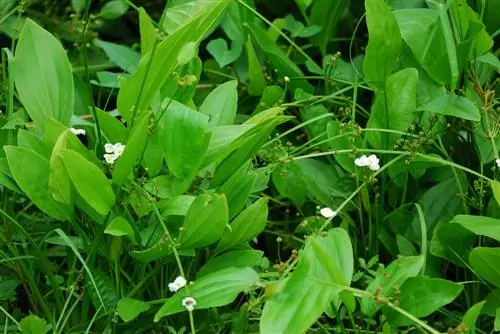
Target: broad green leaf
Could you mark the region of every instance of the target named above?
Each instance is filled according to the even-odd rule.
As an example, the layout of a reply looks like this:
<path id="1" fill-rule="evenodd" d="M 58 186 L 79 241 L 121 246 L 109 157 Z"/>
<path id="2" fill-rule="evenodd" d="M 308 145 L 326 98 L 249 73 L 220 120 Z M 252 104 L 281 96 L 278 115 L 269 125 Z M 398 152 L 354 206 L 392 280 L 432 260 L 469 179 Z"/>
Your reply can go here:
<path id="1" fill-rule="evenodd" d="M 476 122 L 481 120 L 481 114 L 479 108 L 470 100 L 468 98 L 456 95 L 443 95 L 435 99 L 418 108 L 417 110 L 427 111 L 433 114 L 438 114 L 450 116 L 472 121 L 476 121 Z"/>
<path id="2" fill-rule="evenodd" d="M 19 327 L 20 333 L 25 334 L 43 334 L 45 333 L 46 321 L 42 319 L 35 315 L 29 315 L 21 320 L 19 324 Z"/>
<path id="3" fill-rule="evenodd" d="M 16 183 L 11 172 L 6 158 L 0 158 L 0 185 L 1 185 L 17 193 L 22 195 L 23 193 Z"/>
<path id="4" fill-rule="evenodd" d="M 318 25 L 313 25 L 305 27 L 303 23 L 299 21 L 296 21 L 294 17 L 290 14 L 284 18 L 285 23 L 283 29 L 289 31 L 293 39 L 299 37 L 307 38 L 315 35 L 322 30 L 322 27 Z"/>
<path id="5" fill-rule="evenodd" d="M 500 182 L 496 181 L 497 180 L 492 180 L 490 184 L 493 192 L 494 198 L 496 201 L 499 206 L 500 204 Z"/>
<path id="6" fill-rule="evenodd" d="M 418 318 L 422 318 L 436 311 L 441 307 L 451 303 L 463 291 L 463 285 L 442 279 L 436 278 L 429 278 L 422 275 L 417 277 L 409 278 L 400 288 L 400 292 L 397 297 L 399 303 L 399 307 Z M 395 327 L 411 325 L 414 322 L 403 315 L 392 309 L 385 307 L 383 310 L 390 324 Z"/>
<path id="7" fill-rule="evenodd" d="M 181 249 L 198 248 L 207 246 L 216 242 L 222 236 L 225 227 L 228 223 L 228 210 L 225 196 L 217 194 L 209 195 L 204 194 L 198 196 L 192 203 L 185 217 L 182 231 L 179 236 L 179 241 Z"/>
<path id="8" fill-rule="evenodd" d="M 195 56 L 191 61 L 186 64 L 179 66 L 171 77 L 161 88 L 161 99 L 170 98 L 175 100 L 185 105 L 193 107 L 193 100 L 202 70 L 202 62 L 199 57 Z M 185 45 L 193 45 L 189 43 Z M 162 111 L 163 113 L 163 106 Z"/>
<path id="9" fill-rule="evenodd" d="M 305 76 L 298 66 L 288 58 L 288 56 L 272 41 L 261 27 L 250 22 L 247 27 L 254 41 L 266 55 L 277 70 L 280 77 L 288 76 L 288 77 L 292 78 L 289 85 L 293 92 L 296 88 L 300 88 L 307 92 L 312 93 L 314 88 L 305 80 L 301 78 Z"/>
<path id="10" fill-rule="evenodd" d="M 317 45 L 318 45 L 323 55 L 327 54 L 327 46 L 337 34 L 337 25 L 348 4 L 347 0 L 330 1 L 332 0 L 316 0 L 312 2 L 311 12 L 309 19 L 310 24 L 321 26 L 322 28 L 318 35 L 312 37 L 311 40 Z"/>
<path id="11" fill-rule="evenodd" d="M 122 86 L 118 95 L 118 111 L 130 122 L 133 112 L 133 108 L 139 114 L 150 106 L 155 96 L 166 81 L 177 67 L 177 56 L 184 45 L 190 42 L 195 42 L 197 45 L 213 27 L 222 15 L 230 0 L 218 0 L 216 1 L 197 1 L 197 11 L 191 15 L 183 22 L 184 24 L 159 43 L 153 56 L 151 51 L 143 57 L 136 72 L 130 77 L 126 81 Z M 139 93 L 141 99 L 138 101 Z"/>
<path id="12" fill-rule="evenodd" d="M 162 135 L 161 131 L 156 127 L 152 134 L 148 133 L 149 137 L 142 159 L 143 166 L 147 169 L 149 176 L 153 177 L 159 174 L 163 166 L 164 162 L 163 152 L 161 140 L 162 139 Z"/>
<path id="13" fill-rule="evenodd" d="M 265 110 L 269 108 L 275 107 L 281 103 L 284 95 L 284 91 L 282 87 L 274 85 L 265 87 L 260 100 L 258 104 L 252 114 L 252 115 L 256 115 Z"/>
<path id="14" fill-rule="evenodd" d="M 255 51 L 252 40 L 249 38 L 246 43 L 245 46 L 247 56 L 248 66 L 248 78 L 249 82 L 248 87 L 248 93 L 251 95 L 258 96 L 262 95 L 263 92 L 267 85 L 265 77 L 260 63 Z"/>
<path id="15" fill-rule="evenodd" d="M 197 273 L 197 279 L 208 274 L 232 267 L 238 268 L 251 267 L 258 265 L 263 255 L 263 251 L 251 250 L 241 250 L 237 251 L 233 251 L 216 257 L 207 262 Z"/>
<path id="16" fill-rule="evenodd" d="M 231 48 L 229 49 L 227 42 L 221 38 L 210 40 L 207 46 L 207 50 L 213 57 L 220 67 L 222 68 L 235 62 L 239 58 L 241 54 L 243 49 L 243 45 L 238 41 L 233 41 L 231 44 Z"/>
<path id="17" fill-rule="evenodd" d="M 116 118 L 109 113 L 97 108 L 96 110 L 101 130 L 111 143 L 117 143 L 119 142 L 124 143 L 128 135 L 128 131 L 126 127 Z"/>
<path id="18" fill-rule="evenodd" d="M 59 137 L 52 151 L 50 159 L 50 163 L 49 186 L 52 191 L 53 198 L 57 201 L 65 204 L 71 207 L 73 206 L 72 189 L 70 177 L 66 171 L 62 161 L 59 156 L 59 153 L 68 148 L 68 138 L 71 134 L 69 130 L 65 130 Z"/>
<path id="19" fill-rule="evenodd" d="M 235 218 L 224 232 L 218 245 L 215 251 L 219 253 L 225 250 L 244 243 L 251 240 L 259 235 L 264 229 L 267 222 L 268 210 L 267 204 L 268 198 L 261 198 L 244 210 Z"/>
<path id="20" fill-rule="evenodd" d="M 170 215 L 174 215 L 185 216 L 189 209 L 195 198 L 194 196 L 186 195 L 180 195 L 167 200 L 158 203 L 158 209 L 160 210 L 162 217 L 166 217 Z"/>
<path id="21" fill-rule="evenodd" d="M 150 305 L 142 301 L 130 298 L 123 298 L 118 301 L 117 306 L 117 312 L 121 319 L 125 322 L 129 322 L 135 319 L 140 314 L 150 309 Z"/>
<path id="22" fill-rule="evenodd" d="M 90 274 L 88 272 L 85 278 L 85 288 L 95 308 L 98 309 L 102 305 L 104 308 L 104 313 L 109 314 L 114 314 L 118 300 L 118 296 L 115 289 L 116 287 L 113 281 L 106 273 L 99 269 L 93 268 Z M 93 279 L 89 278 L 91 273 Z"/>
<path id="23" fill-rule="evenodd" d="M 451 223 L 456 223 L 477 235 L 486 236 L 500 242 L 500 220 L 498 219 L 483 216 L 461 215 L 457 215 L 452 219 Z"/>
<path id="24" fill-rule="evenodd" d="M 99 16 L 107 20 L 113 20 L 123 15 L 127 12 L 129 6 L 127 2 L 124 0 L 113 0 L 106 2 L 101 9 L 99 13 Z"/>
<path id="25" fill-rule="evenodd" d="M 246 205 L 256 178 L 255 174 L 249 172 L 249 168 L 250 160 L 235 173 L 222 185 L 218 191 L 225 194 L 228 202 L 229 218 L 230 220 L 236 216 Z"/>
<path id="26" fill-rule="evenodd" d="M 332 299 L 342 291 L 342 285 L 332 280 L 330 272 L 331 267 L 342 268 L 338 272 L 340 276 L 336 277 L 346 284 L 352 274 L 352 248 L 347 233 L 340 229 L 329 230 L 327 237 L 314 237 L 309 240 L 301 253 L 299 263 L 289 278 L 284 282 L 280 290 L 270 297 L 264 306 L 260 322 L 260 333 L 284 333 L 297 334 L 304 333 L 320 316 L 326 310 Z M 313 242 L 320 244 L 320 249 L 328 251 L 317 253 L 318 247 L 311 246 Z"/>
<path id="27" fill-rule="evenodd" d="M 155 42 L 158 37 L 157 31 L 151 19 L 145 10 L 141 7 L 139 10 L 139 26 L 140 30 L 141 52 L 142 57 L 149 52 L 153 47 Z"/>
<path id="28" fill-rule="evenodd" d="M 475 240 L 477 239 L 473 233 L 457 224 L 442 221 L 435 227 L 430 245 L 430 252 L 434 255 L 446 259 L 459 266 L 464 267 L 466 266 L 466 260 Z"/>
<path id="29" fill-rule="evenodd" d="M 73 77 L 70 63 L 64 49 L 58 40 L 41 27 L 29 19 L 27 19 L 20 34 L 16 49 L 13 72 L 15 83 L 19 98 L 27 112 L 42 132 L 47 118 L 52 117 L 66 125 L 70 122 L 74 107 L 74 94 Z"/>
<path id="30" fill-rule="evenodd" d="M 158 322 L 163 317 L 181 312 L 186 311 L 182 304 L 182 299 L 187 296 L 190 296 L 196 300 L 196 304 L 195 309 L 206 309 L 226 305 L 234 301 L 238 294 L 247 291 L 259 281 L 258 275 L 252 268 L 229 268 L 208 274 L 202 277 L 189 286 L 189 295 L 184 291 L 180 291 L 166 301 L 164 305 L 159 309 L 154 318 L 154 322 Z"/>
<path id="31" fill-rule="evenodd" d="M 65 150 L 59 154 L 75 188 L 85 201 L 98 213 L 104 216 L 108 214 L 115 202 L 115 195 L 108 180 L 100 168 L 83 157 L 83 156 L 76 152 L 71 150 Z"/>
<path id="32" fill-rule="evenodd" d="M 133 229 L 129 222 L 124 218 L 119 216 L 117 216 L 107 225 L 104 231 L 104 233 L 111 235 L 120 237 L 123 236 L 127 236 L 135 245 L 136 241 L 135 234 Z"/>
<path id="33" fill-rule="evenodd" d="M 482 63 L 487 64 L 497 71 L 498 72 L 500 72 L 500 61 L 498 57 L 494 54 L 491 52 L 490 52 L 480 56 L 475 60 L 478 62 Z"/>
<path id="34" fill-rule="evenodd" d="M 109 42 L 102 41 L 97 39 L 94 40 L 94 45 L 102 49 L 106 54 L 109 57 L 110 61 L 125 71 L 131 73 L 135 72 L 139 64 L 140 56 L 138 53 L 125 46 Z"/>
<path id="35" fill-rule="evenodd" d="M 238 147 L 231 146 L 231 144 L 244 135 L 253 127 L 253 125 L 245 124 L 235 125 L 217 126 L 211 129 L 212 133 L 203 165 L 203 166 L 207 166 L 212 162 L 217 160 L 220 156 L 224 156 L 227 149 L 232 148 L 236 149 L 242 147 L 243 143 Z"/>
<path id="36" fill-rule="evenodd" d="M 17 142 L 18 146 L 24 148 L 31 150 L 45 157 L 50 157 L 50 151 L 38 137 L 34 133 L 21 129 L 18 130 Z"/>
<path id="37" fill-rule="evenodd" d="M 481 277 L 496 287 L 500 287 L 500 268 L 497 263 L 500 263 L 500 247 L 496 248 L 486 247 L 477 247 L 472 250 L 469 256 L 469 261 L 470 265 L 477 275 Z"/>
<path id="38" fill-rule="evenodd" d="M 400 31 L 395 18 L 389 6 L 385 1 L 373 0 L 365 0 L 366 16 L 369 37 L 363 64 L 363 72 L 366 79 L 372 86 L 380 90 L 385 90 L 387 78 L 391 75 L 400 53 L 401 43 Z"/>
<path id="39" fill-rule="evenodd" d="M 475 333 L 476 326 L 475 326 L 478 318 L 484 305 L 485 305 L 486 301 L 481 301 L 470 307 L 464 315 L 462 321 L 464 324 L 468 329 L 466 333 L 469 334 Z"/>
<path id="40" fill-rule="evenodd" d="M 263 122 L 260 124 L 253 127 L 246 133 L 231 144 L 227 151 L 228 155 L 218 166 L 212 180 L 212 186 L 217 186 L 223 183 L 232 175 L 247 161 L 257 152 L 268 139 L 273 130 L 278 124 L 283 122 L 283 119 L 276 117 Z M 245 125 L 252 124 L 247 122 Z M 233 152 L 234 148 L 238 148 Z"/>
<path id="41" fill-rule="evenodd" d="M 18 186 L 30 199 L 40 209 L 52 217 L 58 220 L 64 221 L 68 219 L 70 215 L 68 211 L 64 206 L 53 199 L 49 186 L 49 178 L 50 168 L 49 161 L 37 153 L 25 148 L 10 146 L 5 146 L 4 148 L 9 166 L 11 172 Z"/>
<path id="42" fill-rule="evenodd" d="M 134 168 L 144 150 L 147 140 L 147 132 L 150 121 L 149 113 L 144 113 L 134 126 L 126 143 L 125 148 L 122 154 L 117 160 L 113 169 L 112 178 L 113 184 L 122 185 Z"/>
<path id="43" fill-rule="evenodd" d="M 198 54 L 198 49 L 196 43 L 192 42 L 189 42 L 182 47 L 177 57 L 177 62 L 179 66 L 183 66 L 187 64 L 193 60 Z"/>
<path id="44" fill-rule="evenodd" d="M 352 149 L 354 147 L 359 148 L 363 148 L 364 146 L 362 139 L 359 135 L 358 129 L 352 123 L 342 124 L 335 119 L 327 124 L 327 134 L 329 141 L 327 145 L 329 145 L 331 149 L 336 150 Z M 354 173 L 355 169 L 354 159 L 350 155 L 344 154 L 337 154 L 333 157 L 343 168 L 349 172 Z"/>
<path id="45" fill-rule="evenodd" d="M 406 68 L 389 76 L 385 82 L 385 89 L 384 93 L 378 92 L 376 94 L 375 101 L 372 107 L 370 117 L 367 124 L 367 128 L 378 129 L 385 129 L 401 131 L 405 131 L 411 124 L 415 118 L 414 112 L 416 108 L 417 96 L 418 70 L 412 68 Z M 367 133 L 367 138 L 371 145 L 377 148 L 381 148 L 392 149 L 396 141 L 400 135 L 383 132 L 372 131 Z"/>
<path id="46" fill-rule="evenodd" d="M 162 117 L 160 121 L 163 140 L 162 141 L 164 154 L 168 167 L 175 176 L 179 178 L 184 178 L 193 176 L 201 165 L 210 140 L 210 134 L 208 131 L 208 125 L 209 117 L 185 106 L 175 101 L 171 101 L 170 105 L 167 109 L 166 114 Z"/>
<path id="47" fill-rule="evenodd" d="M 207 115 L 209 118 L 208 125 L 211 129 L 216 126 L 233 125 L 236 114 L 238 98 L 237 87 L 238 82 L 236 80 L 232 80 L 221 85 L 214 89 L 204 100 L 199 109 L 200 113 Z"/>
<path id="48" fill-rule="evenodd" d="M 386 268 L 378 272 L 376 276 L 366 289 L 369 293 L 375 293 L 381 286 L 381 289 L 378 295 L 388 297 L 392 295 L 395 286 L 401 286 L 406 280 L 417 275 L 420 271 L 425 260 L 420 256 L 415 256 L 413 257 L 401 257 L 393 262 Z M 361 300 L 361 309 L 364 314 L 370 317 L 374 315 L 381 305 L 376 303 L 371 297 L 366 297 Z"/>

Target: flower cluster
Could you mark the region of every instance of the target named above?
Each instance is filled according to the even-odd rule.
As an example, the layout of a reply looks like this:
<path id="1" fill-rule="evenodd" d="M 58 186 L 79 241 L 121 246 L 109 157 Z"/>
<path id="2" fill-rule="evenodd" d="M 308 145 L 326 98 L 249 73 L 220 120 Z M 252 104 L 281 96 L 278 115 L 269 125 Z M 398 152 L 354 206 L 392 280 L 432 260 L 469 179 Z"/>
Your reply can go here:
<path id="1" fill-rule="evenodd" d="M 174 281 L 168 284 L 168 287 L 171 292 L 176 292 L 182 288 L 187 284 L 187 282 L 185 278 L 181 276 L 178 276 Z"/>
<path id="2" fill-rule="evenodd" d="M 108 143 L 104 145 L 104 146 L 106 154 L 104 154 L 104 158 L 107 163 L 112 164 L 121 156 L 126 146 L 121 143 L 111 144 L 112 143 Z"/>
<path id="3" fill-rule="evenodd" d="M 379 170 L 380 166 L 378 157 L 374 154 L 373 154 L 369 156 L 364 155 L 356 159 L 355 158 L 355 162 L 356 166 L 363 167 L 368 167 L 370 170 L 375 171 Z"/>

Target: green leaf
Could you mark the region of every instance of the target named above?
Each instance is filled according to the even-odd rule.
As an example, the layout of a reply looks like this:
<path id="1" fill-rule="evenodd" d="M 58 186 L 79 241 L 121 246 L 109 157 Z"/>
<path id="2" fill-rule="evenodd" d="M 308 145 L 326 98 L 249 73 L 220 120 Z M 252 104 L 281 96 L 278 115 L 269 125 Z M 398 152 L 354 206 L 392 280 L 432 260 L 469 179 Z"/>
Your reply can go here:
<path id="1" fill-rule="evenodd" d="M 63 205 L 55 201 L 52 196 L 49 186 L 49 177 L 50 169 L 48 160 L 37 153 L 25 148 L 10 146 L 5 146 L 4 148 L 9 166 L 11 172 L 18 186 L 30 199 L 36 206 L 49 215 L 54 218 L 63 221 L 67 220 L 70 215 Z"/>
<path id="2" fill-rule="evenodd" d="M 136 71 L 139 64 L 140 56 L 138 53 L 125 46 L 109 42 L 102 41 L 97 39 L 96 38 L 93 42 L 95 46 L 101 48 L 106 54 L 109 57 L 110 61 L 125 71 L 132 73 Z"/>
<path id="3" fill-rule="evenodd" d="M 242 250 L 238 251 L 233 251 L 216 257 L 207 262 L 197 273 L 197 279 L 208 274 L 232 267 L 238 268 L 251 267 L 258 265 L 261 260 L 263 255 L 263 251 L 251 250 Z"/>
<path id="4" fill-rule="evenodd" d="M 418 275 L 425 260 L 420 256 L 416 256 L 414 257 L 402 257 L 392 262 L 386 269 L 378 271 L 376 276 L 366 289 L 369 293 L 374 293 L 381 287 L 379 294 L 379 296 L 389 297 L 393 294 L 395 285 L 400 287 L 408 278 Z M 370 317 L 374 315 L 381 305 L 376 303 L 371 297 L 366 297 L 361 300 L 361 309 L 363 313 Z"/>
<path id="5" fill-rule="evenodd" d="M 150 305 L 142 301 L 130 298 L 123 298 L 118 301 L 117 306 L 117 312 L 121 319 L 126 322 L 129 322 L 133 320 L 140 314 L 149 310 L 150 309 Z"/>
<path id="6" fill-rule="evenodd" d="M 500 263 L 500 248 L 478 247 L 473 249 L 469 255 L 469 261 L 470 265 L 476 273 L 479 276 L 483 278 L 491 284 L 497 287 L 500 287 L 500 268 L 497 263 Z"/>
<path id="7" fill-rule="evenodd" d="M 143 57 L 137 70 L 132 76 L 130 76 L 122 86 L 118 95 L 118 111 L 130 122 L 133 113 L 133 109 L 137 110 L 136 114 L 139 114 L 150 106 L 155 96 L 177 67 L 177 56 L 184 45 L 190 42 L 195 42 L 197 45 L 215 25 L 218 20 L 222 15 L 230 0 L 225 0 L 211 1 L 197 1 L 197 11 L 182 22 L 185 24 L 177 29 L 161 42 L 158 45 L 152 59 L 152 53 L 150 52 Z M 139 94 L 141 98 L 138 102 Z"/>
<path id="8" fill-rule="evenodd" d="M 99 12 L 99 16 L 107 20 L 113 20 L 123 15 L 127 12 L 129 6 L 127 2 L 123 0 L 112 0 L 107 2 L 106 2 Z"/>
<path id="9" fill-rule="evenodd" d="M 392 72 L 394 68 L 400 53 L 401 44 L 401 40 L 399 28 L 395 18 L 389 6 L 385 1 L 373 0 L 365 0 L 366 16 L 369 37 L 363 64 L 363 72 L 366 79 L 372 86 L 380 90 L 384 90 L 386 86 L 385 82 Z"/>
<path id="10" fill-rule="evenodd" d="M 443 95 L 435 99 L 418 108 L 417 110 L 427 111 L 433 114 L 438 114 L 450 116 L 472 121 L 476 121 L 476 122 L 481 120 L 481 114 L 479 109 L 472 101 L 465 97 L 454 95 Z"/>
<path id="11" fill-rule="evenodd" d="M 241 54 L 243 49 L 243 45 L 238 41 L 233 41 L 231 45 L 231 49 L 229 49 L 226 40 L 221 38 L 217 38 L 210 41 L 206 47 L 208 52 L 213 56 L 215 60 L 221 68 L 233 63 L 239 58 Z"/>
<path id="12" fill-rule="evenodd" d="M 462 321 L 464 324 L 468 329 L 466 333 L 471 334 L 471 333 L 475 333 L 476 326 L 475 325 L 483 307 L 485 305 L 486 301 L 481 301 L 470 307 L 464 315 Z"/>
<path id="13" fill-rule="evenodd" d="M 397 297 L 399 303 L 399 307 L 418 318 L 426 317 L 436 311 L 441 307 L 451 303 L 463 290 L 463 285 L 442 279 L 436 278 L 429 278 L 422 275 L 417 277 L 409 278 L 400 288 L 400 292 Z M 413 322 L 405 316 L 390 308 L 386 307 L 383 310 L 390 324 L 395 327 L 411 325 Z"/>
<path id="14" fill-rule="evenodd" d="M 93 304 L 96 309 L 100 308 L 102 304 L 105 314 L 114 314 L 118 300 L 118 296 L 112 279 L 104 272 L 97 268 L 93 268 L 91 273 L 94 280 L 92 280 L 89 273 L 85 277 L 85 288 Z"/>
<path id="15" fill-rule="evenodd" d="M 119 216 L 113 219 L 106 227 L 104 231 L 105 234 L 121 237 L 121 236 L 125 236 L 129 237 L 131 241 L 135 244 L 136 242 L 135 234 L 133 229 L 129 222 L 124 218 Z"/>
<path id="16" fill-rule="evenodd" d="M 385 82 L 385 89 L 384 93 L 377 92 L 375 99 L 367 125 L 368 128 L 397 130 L 398 131 L 405 131 L 411 124 L 415 118 L 414 112 L 416 108 L 417 96 L 418 71 L 414 68 L 406 68 L 389 76 Z M 401 135 L 374 131 L 367 133 L 367 138 L 371 145 L 377 148 L 381 148 L 392 149 L 397 140 Z"/>
<path id="17" fill-rule="evenodd" d="M 364 146 L 362 139 L 359 135 L 358 129 L 352 123 L 342 124 L 339 121 L 335 120 L 327 123 L 327 133 L 329 141 L 328 144 L 332 150 L 340 150 L 351 149 L 354 147 L 359 148 L 363 148 Z M 350 156 L 345 154 L 337 154 L 333 157 L 343 168 L 349 172 L 354 173 L 355 169 L 354 159 Z"/>
<path id="18" fill-rule="evenodd" d="M 166 216 L 172 215 L 185 216 L 189 209 L 195 198 L 194 196 L 186 195 L 180 195 L 164 201 L 159 202 L 158 207 L 163 217 L 168 217 Z"/>
<path id="19" fill-rule="evenodd" d="M 209 117 L 208 126 L 212 128 L 216 126 L 233 125 L 236 114 L 238 98 L 237 86 L 238 82 L 235 80 L 231 80 L 219 86 L 212 91 L 209 94 L 199 108 L 200 113 L 207 115 Z"/>
<path id="20" fill-rule="evenodd" d="M 277 70 L 280 77 L 287 76 L 294 79 L 290 81 L 290 88 L 293 90 L 300 88 L 309 93 L 314 91 L 313 87 L 305 80 L 300 78 L 304 77 L 304 74 L 296 64 L 290 60 L 288 56 L 272 41 L 261 27 L 250 22 L 247 27 L 254 41 L 266 55 Z"/>
<path id="21" fill-rule="evenodd" d="M 44 129 L 47 118 L 52 117 L 66 125 L 70 122 L 74 107 L 74 87 L 71 66 L 65 51 L 60 42 L 47 31 L 27 18 L 16 46 L 13 74 L 19 98 L 27 112 L 40 129 Z"/>
<path id="22" fill-rule="evenodd" d="M 430 252 L 434 255 L 446 259 L 459 266 L 465 267 L 466 263 L 464 262 L 473 246 L 474 241 L 477 239 L 473 233 L 457 224 L 453 224 L 443 221 L 438 223 L 434 230 L 434 231 L 430 246 Z"/>
<path id="23" fill-rule="evenodd" d="M 318 35 L 311 38 L 312 42 L 318 45 L 323 55 L 327 54 L 327 46 L 337 34 L 337 25 L 345 10 L 349 3 L 345 0 L 332 1 L 330 0 L 316 0 L 312 2 L 311 13 L 309 19 L 310 24 L 321 26 L 322 28 Z"/>
<path id="24" fill-rule="evenodd" d="M 158 322 L 163 317 L 185 311 L 185 309 L 182 305 L 182 299 L 188 295 L 196 300 L 195 310 L 200 309 L 206 309 L 226 305 L 234 301 L 239 294 L 248 290 L 259 281 L 259 276 L 252 268 L 228 268 L 212 273 L 208 274 L 202 277 L 189 286 L 189 295 L 184 291 L 180 291 L 166 301 L 164 305 L 159 309 L 154 318 L 154 322 Z"/>
<path id="25" fill-rule="evenodd" d="M 500 182 L 496 181 L 497 180 L 492 180 L 490 184 L 493 192 L 494 198 L 499 206 L 500 206 Z"/>
<path id="26" fill-rule="evenodd" d="M 141 7 L 139 10 L 139 26 L 140 30 L 141 52 L 142 56 L 146 55 L 153 47 L 156 40 L 158 36 L 156 29 L 151 19 L 145 10 Z"/>
<path id="27" fill-rule="evenodd" d="M 333 266 L 340 269 L 340 280 L 345 283 L 349 281 L 353 270 L 352 264 L 353 262 L 352 249 L 349 238 L 345 230 L 338 228 L 329 231 L 326 237 L 313 237 L 308 240 L 304 249 L 300 254 L 300 259 L 299 263 L 289 278 L 284 282 L 280 290 L 269 298 L 264 307 L 260 322 L 260 333 L 286 333 L 294 334 L 304 333 L 320 316 L 327 308 L 335 296 L 344 288 L 332 280 L 329 269 Z M 320 248 L 312 246 L 313 242 L 319 244 Z M 326 251 L 317 253 L 318 248 Z"/>
<path id="28" fill-rule="evenodd" d="M 179 236 L 179 241 L 181 249 L 198 248 L 207 246 L 216 242 L 222 236 L 225 227 L 228 223 L 228 210 L 225 196 L 217 194 L 209 195 L 204 194 L 198 196 L 191 205 L 185 217 L 182 231 Z"/>
<path id="29" fill-rule="evenodd" d="M 89 206 L 102 216 L 108 214 L 115 202 L 115 195 L 108 180 L 100 168 L 86 159 L 80 154 L 71 150 L 65 150 L 59 154 L 75 188 Z"/>
<path id="30" fill-rule="evenodd" d="M 229 219 L 233 219 L 246 205 L 256 178 L 255 174 L 249 172 L 249 167 L 250 161 L 245 164 L 222 185 L 218 191 L 225 194 L 228 201 Z"/>
<path id="31" fill-rule="evenodd" d="M 22 334 L 43 334 L 45 333 L 46 321 L 42 319 L 35 315 L 29 315 L 21 320 L 19 324 L 19 329 Z"/>
<path id="32" fill-rule="evenodd" d="M 59 137 L 52 151 L 50 159 L 50 163 L 49 186 L 52 191 L 53 198 L 57 201 L 65 204 L 72 208 L 73 206 L 73 200 L 71 182 L 70 178 L 64 167 L 63 163 L 59 156 L 59 154 L 68 147 L 68 138 L 71 134 L 70 130 L 65 130 Z"/>
<path id="33" fill-rule="evenodd" d="M 109 113 L 97 108 L 96 110 L 100 125 L 101 130 L 111 143 L 116 143 L 120 142 L 124 143 L 128 135 L 128 131 L 123 124 L 116 118 Z"/>
<path id="34" fill-rule="evenodd" d="M 134 126 L 128 139 L 125 145 L 125 148 L 122 154 L 118 159 L 115 164 L 112 175 L 112 182 L 118 185 L 122 185 L 134 168 L 144 150 L 147 140 L 147 132 L 150 120 L 150 114 L 145 112 Z"/>
<path id="35" fill-rule="evenodd" d="M 174 175 L 179 178 L 185 178 L 193 176 L 201 165 L 210 140 L 210 134 L 208 131 L 208 124 L 209 118 L 205 115 L 197 112 L 175 101 L 171 101 L 165 115 L 161 118 L 160 122 L 163 127 L 161 129 L 164 155 L 169 168 Z"/>
<path id="36" fill-rule="evenodd" d="M 252 40 L 249 38 L 246 43 L 245 46 L 247 56 L 248 68 L 248 81 L 249 79 L 248 88 L 248 93 L 251 95 L 258 96 L 262 95 L 263 92 L 267 85 L 267 83 L 260 63 L 255 51 Z"/>
<path id="37" fill-rule="evenodd" d="M 461 226 L 477 235 L 486 236 L 500 242 L 500 220 L 498 219 L 483 216 L 461 215 L 457 215 L 452 219 L 451 223 L 455 223 L 461 225 Z"/>
<path id="38" fill-rule="evenodd" d="M 267 204 L 268 198 L 261 198 L 240 213 L 231 223 L 228 229 L 225 230 L 217 247 L 215 252 L 219 253 L 225 250 L 244 243 L 251 240 L 263 231 L 267 222 L 268 210 Z"/>

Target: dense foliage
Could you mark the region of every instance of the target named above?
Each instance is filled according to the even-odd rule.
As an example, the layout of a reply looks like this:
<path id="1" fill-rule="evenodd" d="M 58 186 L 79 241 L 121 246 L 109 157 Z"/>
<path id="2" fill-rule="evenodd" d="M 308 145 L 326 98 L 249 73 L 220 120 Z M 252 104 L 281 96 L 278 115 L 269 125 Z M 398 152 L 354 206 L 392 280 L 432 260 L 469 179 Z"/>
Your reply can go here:
<path id="1" fill-rule="evenodd" d="M 0 263 L 0 329 L 5 333 L 335 333 L 489 333 L 500 329 L 500 180 L 500 125 L 499 72 L 500 1 L 494 0 L 234 0 L 106 1 L 0 0 L 1 85 L 0 90 Z"/>

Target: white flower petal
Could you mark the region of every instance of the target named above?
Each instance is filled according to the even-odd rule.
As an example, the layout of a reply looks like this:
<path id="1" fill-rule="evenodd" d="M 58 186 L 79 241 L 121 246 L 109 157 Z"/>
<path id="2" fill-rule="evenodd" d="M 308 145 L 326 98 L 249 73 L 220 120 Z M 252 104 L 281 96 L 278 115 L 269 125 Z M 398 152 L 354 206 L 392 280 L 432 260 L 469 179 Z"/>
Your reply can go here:
<path id="1" fill-rule="evenodd" d="M 168 286 L 169 291 L 173 292 L 177 292 L 180 288 L 176 283 L 169 283 Z"/>
<path id="2" fill-rule="evenodd" d="M 70 128 L 70 130 L 73 134 L 78 135 L 86 135 L 86 131 L 83 129 Z"/>
<path id="3" fill-rule="evenodd" d="M 120 156 L 123 152 L 125 148 L 125 145 L 124 145 L 120 143 L 117 143 L 113 145 L 113 149 L 114 153 Z"/>
<path id="4" fill-rule="evenodd" d="M 196 301 L 194 298 L 190 297 L 187 297 L 182 300 L 182 305 L 190 312 L 192 312 L 193 311 L 195 306 L 196 306 Z"/>
<path id="5" fill-rule="evenodd" d="M 178 276 L 174 281 L 173 283 L 177 284 L 181 289 L 183 287 L 187 284 L 187 280 L 183 277 L 182 276 Z"/>
<path id="6" fill-rule="evenodd" d="M 114 145 L 110 143 L 106 143 L 104 146 L 106 154 L 107 153 L 114 153 Z"/>
<path id="7" fill-rule="evenodd" d="M 117 160 L 119 156 L 115 154 L 104 154 L 104 158 L 107 163 L 112 164 Z"/>
<path id="8" fill-rule="evenodd" d="M 331 209 L 327 207 L 325 207 L 321 209 L 320 212 L 321 215 L 326 218 L 332 218 L 336 216 L 337 214 L 336 212 Z"/>
<path id="9" fill-rule="evenodd" d="M 355 160 L 355 164 L 360 167 L 364 167 L 370 165 L 370 159 L 365 155 L 364 155 L 356 159 Z"/>
<path id="10" fill-rule="evenodd" d="M 497 167 L 499 167 L 500 169 L 500 159 L 496 159 L 496 163 Z"/>

